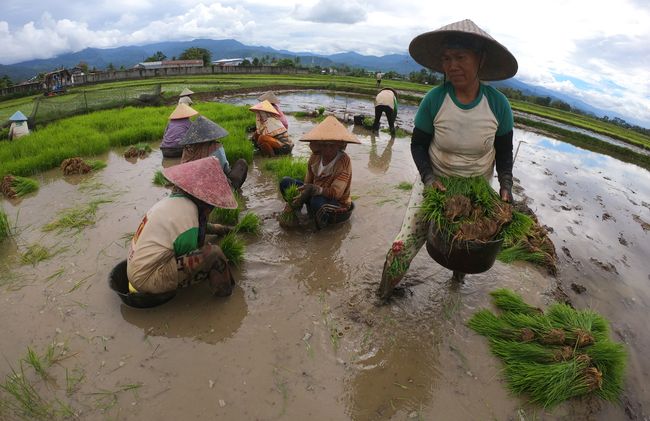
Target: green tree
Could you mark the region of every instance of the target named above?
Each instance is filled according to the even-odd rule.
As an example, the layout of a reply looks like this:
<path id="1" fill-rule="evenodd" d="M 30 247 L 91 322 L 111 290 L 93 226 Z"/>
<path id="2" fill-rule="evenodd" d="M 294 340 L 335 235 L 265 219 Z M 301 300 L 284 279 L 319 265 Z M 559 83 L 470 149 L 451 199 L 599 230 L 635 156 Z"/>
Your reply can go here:
<path id="1" fill-rule="evenodd" d="M 82 71 L 84 73 L 88 73 L 89 69 L 88 64 L 82 61 L 80 61 L 77 65 Z"/>
<path id="2" fill-rule="evenodd" d="M 107 67 L 107 71 L 115 71 L 115 68 L 112 62 L 110 63 L 109 63 Z"/>
<path id="3" fill-rule="evenodd" d="M 4 88 L 9 87 L 14 85 L 14 84 L 11 80 L 8 75 L 4 74 L 0 80 L 0 88 Z"/>
<path id="4" fill-rule="evenodd" d="M 259 58 L 255 57 L 254 59 L 253 57 L 252 65 L 254 66 L 258 66 L 260 65 L 260 61 Z"/>
<path id="5" fill-rule="evenodd" d="M 209 50 L 202 48 L 194 47 L 190 47 L 182 53 L 179 57 L 180 60 L 203 60 L 203 65 L 206 66 L 210 65 L 212 61 L 211 54 Z"/>
<path id="6" fill-rule="evenodd" d="M 146 62 L 151 62 L 162 61 L 166 59 L 168 57 L 163 53 L 164 52 L 158 51 L 156 53 L 149 57 L 144 60 Z"/>
<path id="7" fill-rule="evenodd" d="M 277 66 L 282 67 L 295 67 L 294 61 L 292 59 L 288 58 L 285 58 L 278 60 L 276 63 Z"/>
<path id="8" fill-rule="evenodd" d="M 244 59 L 239 65 L 240 66 L 247 67 L 251 66 L 251 62 L 248 59 Z"/>

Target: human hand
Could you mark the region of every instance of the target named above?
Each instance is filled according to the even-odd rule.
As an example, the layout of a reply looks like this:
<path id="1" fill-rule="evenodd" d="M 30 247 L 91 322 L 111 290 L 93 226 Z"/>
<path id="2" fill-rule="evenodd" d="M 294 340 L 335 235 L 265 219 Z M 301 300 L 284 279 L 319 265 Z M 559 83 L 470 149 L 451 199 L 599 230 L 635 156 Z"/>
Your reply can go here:
<path id="1" fill-rule="evenodd" d="M 425 177 L 424 182 L 424 186 L 429 186 L 434 190 L 445 192 L 446 188 L 443 183 L 432 174 L 430 174 Z"/>
<path id="2" fill-rule="evenodd" d="M 503 187 L 501 188 L 500 189 L 500 196 L 502 201 L 510 203 L 512 202 L 512 194 L 510 190 L 510 189 Z"/>

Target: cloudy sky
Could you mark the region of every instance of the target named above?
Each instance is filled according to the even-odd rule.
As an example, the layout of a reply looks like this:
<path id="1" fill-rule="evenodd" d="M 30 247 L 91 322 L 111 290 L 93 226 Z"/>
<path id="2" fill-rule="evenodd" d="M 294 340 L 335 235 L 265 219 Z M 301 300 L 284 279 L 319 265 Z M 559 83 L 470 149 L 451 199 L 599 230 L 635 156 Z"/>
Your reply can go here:
<path id="1" fill-rule="evenodd" d="M 450 2 L 433 2 L 418 0 L 347 0 L 343 1 L 321 0 L 221 0 L 106 0 L 53 2 L 49 0 L 2 0 L 0 19 L 0 64 L 11 64 L 35 58 L 47 58 L 89 47 L 104 48 L 172 40 L 190 40 L 195 38 L 234 39 L 249 45 L 260 45 L 300 52 L 329 54 L 350 51 L 373 55 L 407 52 L 409 42 L 416 35 L 462 19 L 471 19 L 512 51 L 519 61 L 519 72 L 516 77 L 524 82 L 571 94 L 594 106 L 624 115 L 629 122 L 650 128 L 650 0 L 550 0 L 531 2 L 500 0 L 457 0 Z"/>

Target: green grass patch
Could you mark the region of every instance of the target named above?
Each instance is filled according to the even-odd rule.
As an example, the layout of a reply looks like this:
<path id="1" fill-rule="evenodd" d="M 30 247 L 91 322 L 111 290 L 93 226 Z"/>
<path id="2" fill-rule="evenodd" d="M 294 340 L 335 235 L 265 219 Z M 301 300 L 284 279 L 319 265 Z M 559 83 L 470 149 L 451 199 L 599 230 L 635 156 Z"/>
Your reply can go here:
<path id="1" fill-rule="evenodd" d="M 592 394 L 608 401 L 618 401 L 622 392 L 626 358 L 626 352 L 622 344 L 611 341 L 609 324 L 602 315 L 590 310 L 577 310 L 567 305 L 558 303 L 552 305 L 544 312 L 528 304 L 516 293 L 503 289 L 492 292 L 495 305 L 501 312 L 497 315 L 486 309 L 478 311 L 468 322 L 469 327 L 488 338 L 492 353 L 501 359 L 505 367 L 503 372 L 511 391 L 518 395 L 526 395 L 530 401 L 546 408 L 552 408 L 564 401 L 579 396 Z"/>
<path id="2" fill-rule="evenodd" d="M 12 232 L 11 225 L 10 225 L 8 217 L 4 209 L 0 208 L 0 241 L 1 241 L 12 236 Z"/>
<path id="3" fill-rule="evenodd" d="M 289 177 L 301 180 L 304 180 L 307 170 L 307 159 L 303 158 L 298 158 L 290 156 L 284 156 L 277 158 L 270 158 L 266 160 L 263 165 L 264 169 L 273 173 L 278 182 L 284 177 Z"/>
<path id="4" fill-rule="evenodd" d="M 99 205 L 112 202 L 112 200 L 104 199 L 98 199 L 81 206 L 67 209 L 60 213 L 59 217 L 55 220 L 45 225 L 42 229 L 43 231 L 47 232 L 56 230 L 59 233 L 72 230 L 78 232 L 84 228 L 95 224 L 96 220 L 96 215 Z"/>
<path id="5" fill-rule="evenodd" d="M 222 251 L 230 263 L 236 266 L 241 265 L 245 251 L 245 243 L 236 233 L 232 232 L 223 237 L 220 241 L 219 245 Z"/>

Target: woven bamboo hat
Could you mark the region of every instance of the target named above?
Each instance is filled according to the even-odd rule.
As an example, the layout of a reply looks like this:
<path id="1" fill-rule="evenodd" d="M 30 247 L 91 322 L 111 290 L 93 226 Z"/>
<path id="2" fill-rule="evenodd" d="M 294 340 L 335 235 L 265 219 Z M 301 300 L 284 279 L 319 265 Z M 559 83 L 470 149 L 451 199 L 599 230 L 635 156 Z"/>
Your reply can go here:
<path id="1" fill-rule="evenodd" d="M 409 48 L 409 53 L 416 62 L 434 71 L 443 73 L 441 56 L 443 49 L 449 45 L 455 45 L 460 38 L 461 42 L 472 46 L 471 49 L 479 49 L 483 52 L 485 57 L 484 62 L 479 71 L 478 75 L 481 80 L 489 81 L 504 80 L 512 77 L 517 73 L 518 64 L 514 56 L 509 52 L 507 48 L 498 42 L 469 19 L 450 24 L 433 31 L 420 34 L 411 41 Z"/>
<path id="2" fill-rule="evenodd" d="M 188 162 L 163 169 L 163 175 L 172 183 L 187 193 L 208 204 L 216 207 L 228 209 L 236 209 L 238 205 L 234 197 L 229 183 L 221 167 L 219 160 L 214 155 L 197 160 Z"/>
<path id="3" fill-rule="evenodd" d="M 264 100 L 259 103 L 249 108 L 250 111 L 261 111 L 276 115 L 279 115 L 278 111 L 274 108 L 272 104 L 268 100 Z"/>
<path id="4" fill-rule="evenodd" d="M 194 92 L 187 88 L 184 88 L 179 95 L 179 97 L 188 96 L 194 94 Z"/>
<path id="5" fill-rule="evenodd" d="M 273 91 L 268 91 L 263 94 L 257 98 L 259 100 L 257 101 L 262 101 L 266 100 L 270 102 L 272 104 L 279 104 L 280 102 L 279 98 L 277 97 Z"/>
<path id="6" fill-rule="evenodd" d="M 180 146 L 209 142 L 218 140 L 228 135 L 227 131 L 216 123 L 203 116 L 199 116 L 192 124 L 184 136 L 179 143 Z"/>
<path id="7" fill-rule="evenodd" d="M 169 119 L 171 120 L 176 119 L 180 119 L 192 117 L 199 114 L 195 109 L 184 103 L 180 103 L 182 104 L 178 104 L 174 111 L 170 114 Z"/>
<path id="8" fill-rule="evenodd" d="M 319 124 L 301 138 L 300 141 L 309 142 L 335 142 L 361 144 L 361 143 L 356 136 L 348 131 L 346 127 L 333 116 L 327 116 L 324 121 Z"/>
<path id="9" fill-rule="evenodd" d="M 17 111 L 8 119 L 11 121 L 27 121 L 28 119 L 21 111 Z"/>

